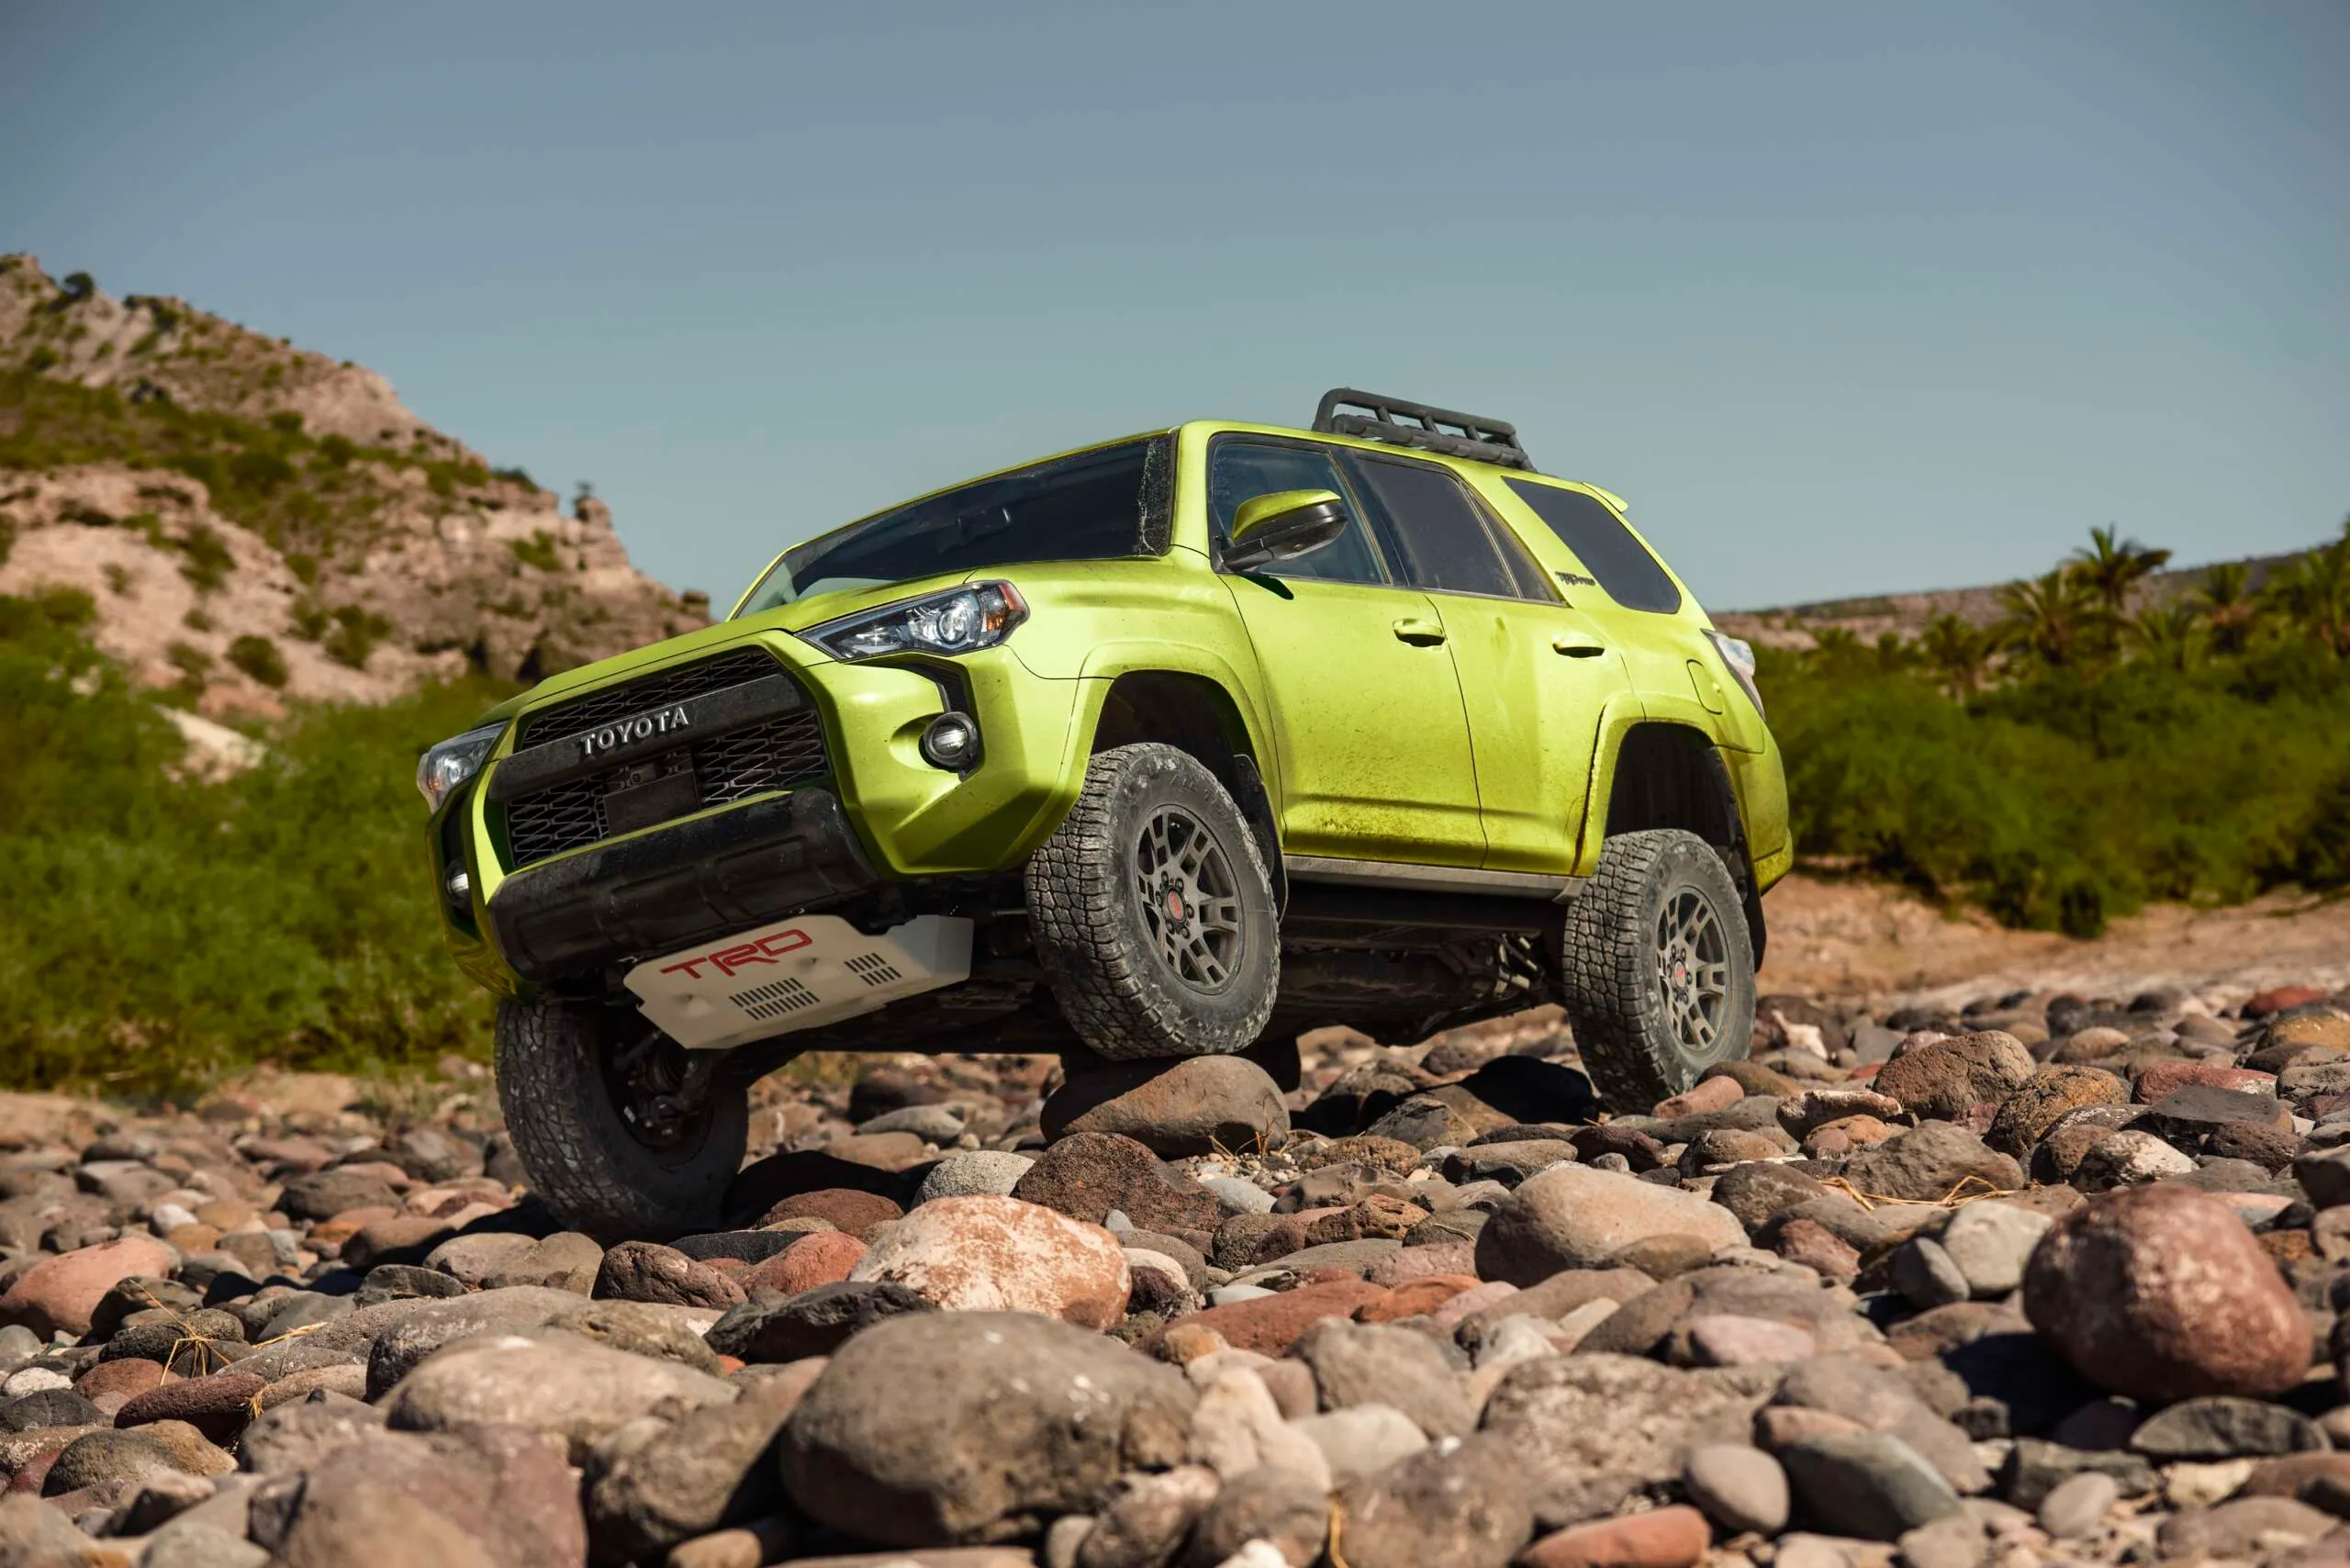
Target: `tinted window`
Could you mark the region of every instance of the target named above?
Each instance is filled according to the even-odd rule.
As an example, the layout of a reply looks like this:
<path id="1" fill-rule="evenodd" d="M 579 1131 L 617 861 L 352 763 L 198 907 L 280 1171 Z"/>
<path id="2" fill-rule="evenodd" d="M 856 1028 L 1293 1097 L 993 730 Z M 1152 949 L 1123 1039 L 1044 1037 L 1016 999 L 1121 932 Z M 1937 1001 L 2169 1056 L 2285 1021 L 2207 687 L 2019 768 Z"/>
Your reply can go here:
<path id="1" fill-rule="evenodd" d="M 1328 490 L 1346 497 L 1349 490 L 1329 454 L 1307 448 L 1219 439 L 1211 447 L 1208 495 L 1212 531 L 1220 554 L 1240 506 L 1255 497 L 1292 490 Z M 1320 550 L 1265 568 L 1266 574 L 1281 577 L 1364 583 L 1382 583 L 1383 574 L 1358 518 L 1350 515 L 1346 532 Z"/>
<path id="2" fill-rule="evenodd" d="M 1398 562 L 1399 576 L 1412 586 L 1431 590 L 1504 597 L 1522 597 L 1471 495 L 1452 475 L 1433 466 L 1349 454 L 1348 462 L 1376 502 L 1382 538 Z"/>
<path id="3" fill-rule="evenodd" d="M 1164 442 L 1148 439 L 1096 449 L 948 490 L 874 517 L 791 550 L 745 602 L 745 615 L 827 591 L 1031 562 L 1109 559 L 1155 554 L 1147 476 L 1164 465 L 1153 454 Z"/>
<path id="4" fill-rule="evenodd" d="M 1680 592 L 1664 570 L 1603 501 L 1582 492 L 1510 478 L 1505 483 L 1565 543 L 1610 598 L 1626 608 L 1662 612 L 1675 611 L 1681 605 Z"/>

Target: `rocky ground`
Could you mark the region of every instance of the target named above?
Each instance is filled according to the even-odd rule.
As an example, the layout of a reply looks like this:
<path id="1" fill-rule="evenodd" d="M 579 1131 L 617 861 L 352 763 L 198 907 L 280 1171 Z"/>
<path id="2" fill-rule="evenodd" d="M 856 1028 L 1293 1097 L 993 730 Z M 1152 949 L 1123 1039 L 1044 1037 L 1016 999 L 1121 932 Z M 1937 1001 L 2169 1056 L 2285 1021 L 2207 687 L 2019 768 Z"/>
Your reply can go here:
<path id="1" fill-rule="evenodd" d="M 2350 1426 L 2334 1315 L 2350 1284 L 2350 1000 L 2306 987 L 2254 996 L 2005 994 L 1949 1011 L 1835 1012 L 1794 996 L 1767 998 L 1752 1052 L 1646 1116 L 1597 1116 L 1566 1027 L 1542 1012 L 1394 1049 L 1336 1030 L 1306 1037 L 1295 1092 L 1248 1061 L 1200 1060 L 1162 1074 L 1039 1058 L 879 1058 L 768 1086 L 727 1229 L 653 1244 L 567 1234 L 529 1193 L 482 1081 L 457 1078 L 388 1107 L 329 1079 L 263 1079 L 186 1111 L 144 1116 L 50 1096 L 0 1098 L 0 1564 L 120 1563 L 153 1568 L 829 1563 L 1024 1567 L 1636 1568 L 1979 1568 L 2202 1561 L 2333 1565 L 2350 1555 Z"/>

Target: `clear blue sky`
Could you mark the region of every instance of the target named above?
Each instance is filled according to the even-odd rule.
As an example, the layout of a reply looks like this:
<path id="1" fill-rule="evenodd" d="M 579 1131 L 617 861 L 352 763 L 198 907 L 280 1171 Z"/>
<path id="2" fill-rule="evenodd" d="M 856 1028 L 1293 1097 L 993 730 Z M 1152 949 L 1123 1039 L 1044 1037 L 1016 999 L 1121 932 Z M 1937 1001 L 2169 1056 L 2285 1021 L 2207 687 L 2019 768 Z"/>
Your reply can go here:
<path id="1" fill-rule="evenodd" d="M 2334 532 L 2350 494 L 2350 5 L 2068 0 L 2066 4 L 1522 6 L 115 5 L 17 0 L 0 12 L 0 242 L 122 291 L 173 294 L 384 374 L 427 420 L 555 487 L 592 478 L 644 568 L 725 598 L 779 545 L 934 485 L 1093 439 L 1207 415 L 1303 423 L 1324 387 L 1352 383 L 1516 420 L 1541 466 L 1616 488 L 1704 599 L 1722 609 L 2037 571 L 2105 521 L 2194 561 L 2298 546 Z"/>

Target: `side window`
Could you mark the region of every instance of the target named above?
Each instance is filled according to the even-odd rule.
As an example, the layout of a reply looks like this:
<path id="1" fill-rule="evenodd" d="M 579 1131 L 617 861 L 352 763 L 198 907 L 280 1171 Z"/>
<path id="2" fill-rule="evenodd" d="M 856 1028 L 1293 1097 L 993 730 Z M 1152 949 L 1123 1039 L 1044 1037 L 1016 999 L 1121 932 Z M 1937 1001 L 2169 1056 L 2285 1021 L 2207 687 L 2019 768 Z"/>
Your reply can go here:
<path id="1" fill-rule="evenodd" d="M 1218 438 L 1210 448 L 1208 491 L 1211 533 L 1219 554 L 1241 504 L 1256 497 L 1292 490 L 1327 490 L 1347 497 L 1350 491 L 1329 453 L 1301 447 Z M 1270 568 L 1267 575 L 1288 578 L 1382 584 L 1386 579 L 1359 517 L 1350 517 L 1347 531 L 1327 546 Z"/>
<path id="2" fill-rule="evenodd" d="M 1546 592 L 1529 593 L 1506 558 L 1473 498 L 1457 478 L 1439 467 L 1349 454 L 1346 462 L 1376 502 L 1382 539 L 1397 561 L 1400 577 L 1410 585 L 1430 590 L 1510 598 L 1551 597 Z"/>
<path id="3" fill-rule="evenodd" d="M 1681 594 L 1670 577 L 1606 504 L 1583 492 L 1510 478 L 1507 487 L 1540 518 L 1583 565 L 1611 599 L 1627 609 L 1670 613 L 1681 608 Z"/>

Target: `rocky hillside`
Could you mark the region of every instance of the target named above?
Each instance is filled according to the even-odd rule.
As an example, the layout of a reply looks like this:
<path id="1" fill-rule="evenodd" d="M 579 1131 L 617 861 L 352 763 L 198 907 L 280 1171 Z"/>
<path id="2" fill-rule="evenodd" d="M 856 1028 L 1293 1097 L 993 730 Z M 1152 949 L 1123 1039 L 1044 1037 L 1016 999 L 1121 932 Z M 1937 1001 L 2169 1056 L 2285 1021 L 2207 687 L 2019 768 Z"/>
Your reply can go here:
<path id="1" fill-rule="evenodd" d="M 1914 641 L 1934 619 L 1948 612 L 1976 627 L 1988 627 L 2003 617 L 1999 584 L 1977 587 L 1863 596 L 1774 608 L 1715 612 L 1716 622 L 1730 633 L 1762 644 L 1800 649 L 1810 646 L 1819 632 L 1833 628 L 1851 632 L 1863 643 L 1874 644 L 1886 633 Z M 2154 573 L 2139 585 L 2132 600 L 2141 608 L 2162 606 L 2193 594 L 2214 568 L 2207 565 Z M 2298 553 L 2244 559 L 2248 589 L 2256 593 L 2277 570 L 2301 558 Z"/>
<path id="2" fill-rule="evenodd" d="M 673 593 L 632 568 L 602 503 L 584 498 L 569 512 L 520 469 L 500 469 L 408 411 L 382 375 L 264 336 L 169 297 L 109 297 L 82 274 L 52 280 L 30 255 L 0 256 L 0 595 L 76 588 L 96 601 L 95 642 L 141 680 L 207 715 L 274 714 L 285 697 L 375 700 L 474 668 L 505 678 L 533 678 L 705 623 L 706 599 Z"/>

